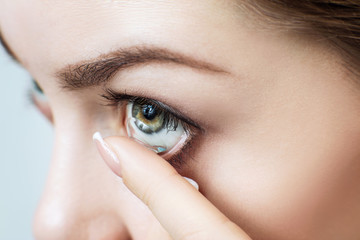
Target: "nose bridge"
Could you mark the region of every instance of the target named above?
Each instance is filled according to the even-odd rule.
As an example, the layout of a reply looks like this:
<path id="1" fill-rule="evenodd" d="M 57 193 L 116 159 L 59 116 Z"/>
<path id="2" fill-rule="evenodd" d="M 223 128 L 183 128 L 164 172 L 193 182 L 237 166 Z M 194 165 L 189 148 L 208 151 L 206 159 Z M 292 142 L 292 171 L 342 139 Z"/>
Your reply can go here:
<path id="1" fill-rule="evenodd" d="M 63 132 L 60 134 L 56 134 L 54 149 L 47 181 L 44 192 L 35 215 L 34 224 L 34 232 L 36 239 L 79 239 L 130 239 L 126 229 L 117 210 L 111 201 L 118 196 L 113 192 L 116 182 L 113 175 L 100 158 L 92 142 L 91 136 L 87 135 L 89 133 L 79 134 L 67 134 Z"/>

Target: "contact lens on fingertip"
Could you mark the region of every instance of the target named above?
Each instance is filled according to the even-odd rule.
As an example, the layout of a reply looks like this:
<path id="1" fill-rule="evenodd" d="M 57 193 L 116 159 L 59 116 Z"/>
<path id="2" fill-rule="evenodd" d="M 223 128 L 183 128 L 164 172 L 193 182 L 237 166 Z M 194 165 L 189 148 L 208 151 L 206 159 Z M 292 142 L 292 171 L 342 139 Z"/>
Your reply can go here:
<path id="1" fill-rule="evenodd" d="M 163 147 L 157 147 L 156 152 L 159 153 L 165 152 L 167 149 Z"/>

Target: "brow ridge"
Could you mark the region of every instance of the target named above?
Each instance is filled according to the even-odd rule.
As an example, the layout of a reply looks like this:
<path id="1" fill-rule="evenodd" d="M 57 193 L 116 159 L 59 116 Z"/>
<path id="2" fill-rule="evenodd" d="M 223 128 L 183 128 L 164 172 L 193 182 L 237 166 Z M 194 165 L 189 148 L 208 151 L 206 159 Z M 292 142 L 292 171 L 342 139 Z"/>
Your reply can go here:
<path id="1" fill-rule="evenodd" d="M 105 54 L 100 55 L 96 58 L 73 64 L 67 66 L 57 72 L 56 76 L 60 81 L 61 87 L 70 90 L 74 90 L 107 84 L 119 71 L 136 67 L 142 65 L 155 62 L 160 63 L 171 63 L 185 66 L 200 70 L 209 71 L 216 73 L 225 73 L 226 71 L 215 65 L 204 61 L 198 60 L 180 53 L 170 51 L 170 50 L 163 48 L 151 46 L 133 46 L 135 47 L 124 48 Z"/>

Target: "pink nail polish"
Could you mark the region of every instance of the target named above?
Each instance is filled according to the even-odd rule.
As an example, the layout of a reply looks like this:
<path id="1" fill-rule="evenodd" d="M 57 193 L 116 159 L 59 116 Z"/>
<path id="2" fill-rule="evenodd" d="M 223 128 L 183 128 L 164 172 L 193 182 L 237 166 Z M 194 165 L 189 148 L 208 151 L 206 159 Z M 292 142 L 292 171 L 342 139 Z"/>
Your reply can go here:
<path id="1" fill-rule="evenodd" d="M 104 140 L 100 133 L 98 132 L 97 132 L 93 135 L 93 139 L 101 156 L 113 172 L 120 177 L 121 177 L 121 171 L 120 162 L 117 156 L 114 152 Z"/>

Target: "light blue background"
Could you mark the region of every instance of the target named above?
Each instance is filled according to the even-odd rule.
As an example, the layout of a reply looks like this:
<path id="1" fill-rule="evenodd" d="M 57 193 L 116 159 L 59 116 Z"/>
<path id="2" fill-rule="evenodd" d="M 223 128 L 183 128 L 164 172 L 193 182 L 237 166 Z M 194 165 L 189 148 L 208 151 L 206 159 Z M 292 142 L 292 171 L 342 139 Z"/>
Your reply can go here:
<path id="1" fill-rule="evenodd" d="M 53 134 L 51 125 L 45 119 L 30 102 L 28 95 L 28 90 L 31 85 L 30 77 L 28 73 L 6 55 L 5 51 L 0 46 L 0 84 L 1 88 L 0 103 L 0 203 L 0 240 L 29 240 L 33 239 L 32 234 L 31 224 L 34 213 L 44 185 L 50 160 Z"/>

